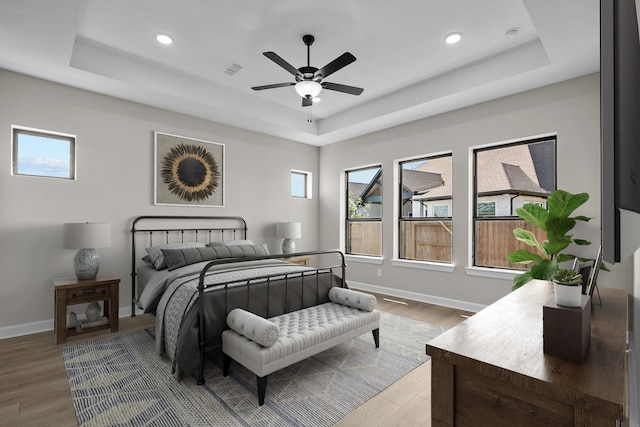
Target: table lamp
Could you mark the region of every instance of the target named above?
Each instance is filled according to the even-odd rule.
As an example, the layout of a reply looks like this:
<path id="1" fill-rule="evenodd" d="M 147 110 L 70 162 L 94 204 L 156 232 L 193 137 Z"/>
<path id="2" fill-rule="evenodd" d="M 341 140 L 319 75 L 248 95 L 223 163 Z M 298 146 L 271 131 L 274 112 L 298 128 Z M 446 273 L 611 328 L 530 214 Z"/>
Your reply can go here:
<path id="1" fill-rule="evenodd" d="M 95 279 L 99 270 L 100 258 L 95 248 L 108 247 L 111 245 L 111 236 L 110 223 L 65 223 L 63 231 L 63 249 L 79 249 L 74 258 L 74 266 L 76 275 L 79 280 L 88 280 Z"/>
<path id="2" fill-rule="evenodd" d="M 282 247 L 282 253 L 286 254 L 295 252 L 295 243 L 293 239 L 301 238 L 301 223 L 297 222 L 288 222 L 284 223 L 276 223 L 276 234 L 278 238 L 283 238 Z"/>

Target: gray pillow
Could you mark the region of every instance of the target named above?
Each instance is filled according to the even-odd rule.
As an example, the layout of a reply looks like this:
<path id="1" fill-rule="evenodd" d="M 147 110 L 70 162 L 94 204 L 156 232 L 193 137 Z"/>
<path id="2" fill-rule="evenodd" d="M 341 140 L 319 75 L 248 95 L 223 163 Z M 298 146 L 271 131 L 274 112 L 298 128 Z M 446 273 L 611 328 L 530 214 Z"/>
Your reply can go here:
<path id="1" fill-rule="evenodd" d="M 248 240 L 244 239 L 245 240 L 236 240 L 218 241 L 214 241 L 207 244 L 207 246 L 213 247 L 216 246 L 225 246 L 246 245 L 252 245 L 255 243 L 251 240 Z"/>
<path id="2" fill-rule="evenodd" d="M 204 247 L 204 243 L 191 242 L 189 243 L 175 243 L 159 245 L 148 248 L 146 250 L 150 258 L 151 262 L 156 270 L 161 270 L 167 268 L 166 261 L 162 252 L 163 249 L 177 249 L 181 248 Z"/>
<path id="3" fill-rule="evenodd" d="M 212 260 L 217 258 L 216 253 L 214 249 L 206 246 L 199 247 L 176 249 L 162 249 L 163 254 L 169 271 L 171 271 L 184 266 L 204 261 Z"/>
<path id="4" fill-rule="evenodd" d="M 268 255 L 268 253 L 264 247 L 260 245 L 237 245 L 235 246 L 219 246 L 211 247 L 205 246 L 201 247 L 174 249 L 162 249 L 163 254 L 169 271 L 188 265 L 204 261 L 227 258 L 239 258 Z"/>

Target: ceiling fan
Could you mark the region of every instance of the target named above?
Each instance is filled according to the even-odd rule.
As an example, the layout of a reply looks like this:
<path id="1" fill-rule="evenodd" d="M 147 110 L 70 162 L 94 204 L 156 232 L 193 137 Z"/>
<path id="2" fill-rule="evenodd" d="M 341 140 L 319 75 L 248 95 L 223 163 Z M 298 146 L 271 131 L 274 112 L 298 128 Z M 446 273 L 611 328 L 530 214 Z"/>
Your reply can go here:
<path id="1" fill-rule="evenodd" d="M 295 82 L 281 83 L 252 87 L 255 91 L 290 86 L 295 86 L 295 90 L 302 98 L 302 107 L 313 106 L 313 98 L 317 97 L 323 88 L 329 90 L 341 92 L 354 95 L 359 95 L 363 92 L 362 88 L 323 81 L 323 79 L 355 61 L 357 59 L 351 53 L 346 52 L 323 67 L 319 69 L 310 65 L 310 47 L 313 43 L 315 39 L 313 35 L 303 35 L 303 41 L 307 47 L 307 65 L 296 69 L 290 64 L 274 52 L 263 52 L 264 55 L 295 76 Z"/>

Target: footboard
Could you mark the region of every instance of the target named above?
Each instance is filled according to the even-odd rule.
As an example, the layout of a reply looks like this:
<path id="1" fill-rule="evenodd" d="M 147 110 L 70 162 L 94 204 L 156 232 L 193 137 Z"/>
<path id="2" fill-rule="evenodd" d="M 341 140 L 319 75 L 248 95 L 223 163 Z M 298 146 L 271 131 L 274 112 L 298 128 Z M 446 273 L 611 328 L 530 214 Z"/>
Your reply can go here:
<path id="1" fill-rule="evenodd" d="M 338 264 L 315 268 L 308 267 L 296 268 L 292 273 L 280 273 L 273 275 L 267 275 L 229 282 L 222 285 L 206 286 L 205 278 L 212 267 L 222 264 L 231 264 L 257 260 L 282 259 L 282 255 L 271 255 L 258 257 L 216 260 L 209 262 L 200 273 L 198 288 L 198 339 L 199 349 L 198 384 L 204 384 L 204 362 L 207 349 L 220 347 L 222 331 L 227 328 L 225 319 L 229 312 L 238 307 L 264 317 L 272 317 L 329 302 L 328 292 L 334 286 L 347 287 L 345 278 L 346 266 L 344 254 L 338 250 L 294 253 L 289 256 L 305 256 L 332 255 L 337 257 Z"/>

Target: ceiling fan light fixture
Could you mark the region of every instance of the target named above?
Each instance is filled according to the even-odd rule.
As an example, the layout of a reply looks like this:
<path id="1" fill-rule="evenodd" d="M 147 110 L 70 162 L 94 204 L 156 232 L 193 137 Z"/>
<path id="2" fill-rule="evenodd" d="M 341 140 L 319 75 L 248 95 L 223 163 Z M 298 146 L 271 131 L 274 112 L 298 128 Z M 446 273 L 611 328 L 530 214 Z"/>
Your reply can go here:
<path id="1" fill-rule="evenodd" d="M 307 80 L 303 80 L 295 84 L 295 90 L 300 96 L 304 98 L 309 97 L 314 98 L 318 96 L 322 90 L 322 86 L 318 83 L 314 81 Z"/>

